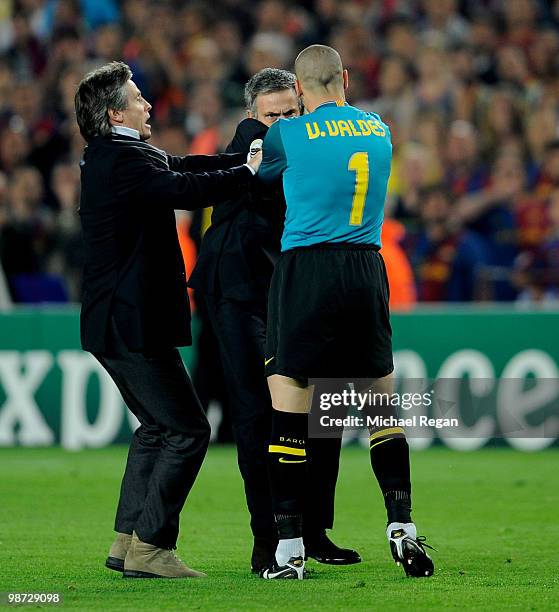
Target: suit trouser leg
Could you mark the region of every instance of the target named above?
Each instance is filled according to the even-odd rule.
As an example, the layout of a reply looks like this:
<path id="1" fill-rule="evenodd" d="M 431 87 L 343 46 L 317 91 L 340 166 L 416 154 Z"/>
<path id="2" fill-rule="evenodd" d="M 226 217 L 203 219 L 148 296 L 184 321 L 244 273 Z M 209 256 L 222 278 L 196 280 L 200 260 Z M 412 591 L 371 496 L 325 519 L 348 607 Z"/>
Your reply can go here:
<path id="1" fill-rule="evenodd" d="M 244 481 L 248 508 L 251 514 L 251 524 L 254 535 L 269 537 L 270 530 L 275 538 L 276 530 L 272 517 L 271 498 L 267 468 L 267 448 L 271 431 L 272 404 L 264 373 L 266 322 L 265 309 L 251 304 L 205 296 L 211 321 L 219 341 L 226 382 L 231 399 L 232 419 L 238 452 L 239 467 Z M 309 487 L 305 505 L 305 523 L 311 530 L 329 529 L 333 527 L 335 491 L 338 473 L 341 439 L 309 439 L 308 480 Z"/>
<path id="2" fill-rule="evenodd" d="M 264 350 L 266 329 L 265 308 L 253 304 L 205 296 L 211 322 L 218 339 L 227 390 L 230 398 L 232 427 L 237 447 L 239 469 L 244 482 L 247 505 L 251 516 L 251 526 L 253 534 L 260 537 L 275 538 L 276 534 L 272 512 L 270 491 L 267 470 L 267 450 L 271 428 L 271 402 L 264 373 Z"/>
<path id="3" fill-rule="evenodd" d="M 307 459 L 309 473 L 313 475 L 309 480 L 305 506 L 305 516 L 316 517 L 314 521 L 304 521 L 306 534 L 315 526 L 319 529 L 332 529 L 334 520 L 334 508 L 336 484 L 339 471 L 339 466 L 342 438 L 341 433 L 338 437 L 322 438 L 308 438 L 308 454 Z M 340 385 L 337 379 L 316 381 L 315 386 L 312 410 L 319 411 L 316 399 L 323 392 L 336 393 L 340 391 Z"/>
<path id="4" fill-rule="evenodd" d="M 110 355 L 95 355 L 115 382 L 128 406 L 141 423 L 133 438 L 129 451 L 115 523 L 116 530 L 125 534 L 135 530 L 142 540 L 163 548 L 174 548 L 178 536 L 180 512 L 200 468 L 209 442 L 210 428 L 178 351 L 171 349 L 149 355 L 130 352 L 117 335 L 114 350 Z"/>
<path id="5" fill-rule="evenodd" d="M 307 470 L 309 475 L 307 493 L 305 498 L 304 521 L 304 533 L 309 533 L 314 530 L 332 529 L 334 522 L 335 491 L 339 469 L 339 462 L 342 442 L 341 438 L 308 438 Z"/>
<path id="6" fill-rule="evenodd" d="M 118 505 L 115 520 L 115 531 L 131 534 L 134 529 L 143 510 L 153 469 L 160 454 L 162 442 L 161 430 L 146 412 L 139 418 L 143 411 L 140 405 L 131 410 L 140 421 L 140 425 L 134 433 L 130 444 L 125 472 L 122 481 Z M 123 383 L 116 383 L 128 407 L 138 402 Z M 111 374 L 112 378 L 116 382 L 118 375 Z"/>

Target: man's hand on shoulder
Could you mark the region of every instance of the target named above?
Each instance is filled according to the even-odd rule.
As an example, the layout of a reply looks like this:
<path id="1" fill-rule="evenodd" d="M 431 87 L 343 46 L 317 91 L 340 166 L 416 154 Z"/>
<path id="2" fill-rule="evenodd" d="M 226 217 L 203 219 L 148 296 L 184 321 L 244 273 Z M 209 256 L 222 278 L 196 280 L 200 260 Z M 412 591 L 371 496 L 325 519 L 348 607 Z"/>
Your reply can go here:
<path id="1" fill-rule="evenodd" d="M 262 139 L 258 138 L 260 139 L 256 139 L 251 143 L 247 157 L 247 164 L 257 173 L 259 169 L 262 161 Z"/>
<path id="2" fill-rule="evenodd" d="M 247 163 L 252 158 L 260 151 L 262 150 L 263 142 L 262 138 L 257 138 L 251 142 L 248 154 L 247 155 Z"/>

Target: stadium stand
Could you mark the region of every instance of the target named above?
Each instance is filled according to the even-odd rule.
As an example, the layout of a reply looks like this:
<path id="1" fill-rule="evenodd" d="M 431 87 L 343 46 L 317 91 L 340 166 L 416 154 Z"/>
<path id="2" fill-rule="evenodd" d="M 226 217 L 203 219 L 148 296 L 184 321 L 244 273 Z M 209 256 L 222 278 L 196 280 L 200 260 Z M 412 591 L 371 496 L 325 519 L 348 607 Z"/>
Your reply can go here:
<path id="1" fill-rule="evenodd" d="M 531 0 L 397 0 L 215 1 L 97 0 L 17 0 L 2 3 L 0 10 L 0 260 L 14 301 L 35 299 L 43 278 L 59 283 L 57 291 L 47 290 L 43 299 L 80 301 L 80 244 L 78 220 L 79 165 L 83 144 L 73 117 L 73 93 L 84 72 L 112 59 L 123 59 L 133 68 L 135 80 L 153 106 L 154 144 L 178 154 L 192 150 L 210 152 L 225 148 L 242 113 L 242 88 L 249 75 L 266 66 L 291 68 L 296 52 L 309 43 L 321 42 L 339 49 L 350 74 L 349 102 L 380 113 L 392 127 L 394 158 L 387 213 L 406 229 L 398 232 L 405 255 L 413 265 L 419 301 L 484 300 L 555 303 L 559 297 L 558 223 L 559 179 L 558 108 L 559 92 L 559 2 Z M 37 279 L 32 292 L 21 290 L 21 277 Z M 442 201 L 434 201 L 433 192 L 440 188 Z"/>

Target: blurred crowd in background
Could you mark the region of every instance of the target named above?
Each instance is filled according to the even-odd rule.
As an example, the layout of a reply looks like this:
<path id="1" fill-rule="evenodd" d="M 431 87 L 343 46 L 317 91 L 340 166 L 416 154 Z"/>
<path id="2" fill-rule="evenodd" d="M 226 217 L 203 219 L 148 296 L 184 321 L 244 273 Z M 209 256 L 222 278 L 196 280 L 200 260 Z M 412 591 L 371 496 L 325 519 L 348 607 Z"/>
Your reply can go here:
<path id="1" fill-rule="evenodd" d="M 383 243 L 392 284 L 393 307 L 405 307 L 417 301 L 507 301 L 552 304 L 559 299 L 559 1 L 527 0 L 219 0 L 5 0 L 0 3 L 0 256 L 6 284 L 14 302 L 80 301 L 79 163 L 84 145 L 74 120 L 73 97 L 78 82 L 87 71 L 116 58 L 131 65 L 135 81 L 152 105 L 153 144 L 175 154 L 223 151 L 243 114 L 243 86 L 250 76 L 266 66 L 291 69 L 297 52 L 312 42 L 335 46 L 350 74 L 349 103 L 380 114 L 391 127 L 394 151 Z M 189 268 L 209 218 L 206 212 L 195 218 L 178 215 L 179 232 Z"/>

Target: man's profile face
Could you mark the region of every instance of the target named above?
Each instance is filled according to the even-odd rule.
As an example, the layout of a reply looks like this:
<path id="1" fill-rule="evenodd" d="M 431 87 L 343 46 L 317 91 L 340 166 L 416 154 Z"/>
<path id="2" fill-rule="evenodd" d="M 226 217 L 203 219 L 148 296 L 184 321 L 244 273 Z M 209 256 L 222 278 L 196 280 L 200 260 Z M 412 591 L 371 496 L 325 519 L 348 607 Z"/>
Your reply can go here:
<path id="1" fill-rule="evenodd" d="M 126 84 L 127 96 L 127 108 L 121 112 L 122 118 L 122 122 L 117 122 L 113 121 L 113 125 L 117 125 L 132 128 L 138 130 L 141 139 L 146 140 L 150 138 L 151 134 L 151 127 L 147 122 L 150 116 L 149 111 L 152 107 L 142 96 L 140 91 L 133 81 L 129 80 Z"/>
<path id="2" fill-rule="evenodd" d="M 258 120 L 269 127 L 279 118 L 288 118 L 300 116 L 299 103 L 295 90 L 291 88 L 283 90 L 256 95 L 256 113 L 248 112 L 248 116 Z"/>

